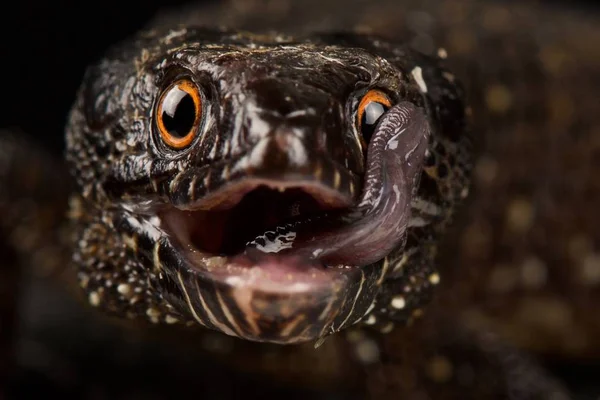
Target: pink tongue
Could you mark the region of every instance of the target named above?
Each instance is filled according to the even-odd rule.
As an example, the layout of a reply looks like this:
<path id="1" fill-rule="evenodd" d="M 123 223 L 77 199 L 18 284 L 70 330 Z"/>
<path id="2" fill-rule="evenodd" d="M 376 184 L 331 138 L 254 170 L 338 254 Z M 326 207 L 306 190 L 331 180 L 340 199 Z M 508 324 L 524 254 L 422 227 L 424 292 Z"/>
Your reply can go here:
<path id="1" fill-rule="evenodd" d="M 251 287 L 255 290 L 260 290 L 266 292 L 283 293 L 313 292 L 317 286 L 330 286 L 334 284 L 339 284 L 348 279 L 344 269 L 330 268 L 325 268 L 322 263 L 318 260 L 292 254 L 267 254 L 254 249 L 249 249 L 245 252 L 227 259 L 228 268 L 216 268 L 211 270 L 211 274 L 217 276 L 222 274 L 223 279 L 233 287 Z"/>

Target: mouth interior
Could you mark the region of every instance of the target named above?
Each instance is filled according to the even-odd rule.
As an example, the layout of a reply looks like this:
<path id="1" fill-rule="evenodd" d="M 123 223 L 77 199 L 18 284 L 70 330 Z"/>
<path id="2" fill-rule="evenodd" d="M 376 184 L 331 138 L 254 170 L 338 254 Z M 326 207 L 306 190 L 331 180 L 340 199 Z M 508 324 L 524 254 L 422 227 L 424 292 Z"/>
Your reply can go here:
<path id="1" fill-rule="evenodd" d="M 181 211 L 183 219 L 179 221 L 187 226 L 189 243 L 197 250 L 215 255 L 232 256 L 243 252 L 248 242 L 267 231 L 271 230 L 288 221 L 309 218 L 329 210 L 343 208 L 344 204 L 338 200 L 329 198 L 318 191 L 305 188 L 288 188 L 284 190 L 274 189 L 267 186 L 259 186 L 245 193 L 238 203 L 227 209 L 219 209 L 188 211 Z"/>

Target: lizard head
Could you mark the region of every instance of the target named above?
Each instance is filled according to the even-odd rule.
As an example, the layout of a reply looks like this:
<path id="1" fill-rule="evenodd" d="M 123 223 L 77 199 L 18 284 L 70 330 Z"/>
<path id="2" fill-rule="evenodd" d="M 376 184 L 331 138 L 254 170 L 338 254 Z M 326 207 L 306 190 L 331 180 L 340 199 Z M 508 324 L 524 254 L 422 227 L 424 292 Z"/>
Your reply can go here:
<path id="1" fill-rule="evenodd" d="M 93 305 L 130 318 L 142 316 L 156 322 L 197 324 L 255 342 L 295 343 L 316 339 L 361 322 L 387 332 L 394 322 L 405 322 L 429 300 L 431 289 L 439 279 L 433 265 L 434 245 L 458 202 L 466 195 L 468 149 L 461 90 L 434 60 L 378 38 L 351 34 L 319 35 L 302 38 L 191 28 L 146 32 L 111 50 L 102 61 L 89 69 L 67 125 L 67 157 L 79 191 L 73 196 L 71 215 L 77 231 L 74 260 L 79 270 L 79 280 Z"/>

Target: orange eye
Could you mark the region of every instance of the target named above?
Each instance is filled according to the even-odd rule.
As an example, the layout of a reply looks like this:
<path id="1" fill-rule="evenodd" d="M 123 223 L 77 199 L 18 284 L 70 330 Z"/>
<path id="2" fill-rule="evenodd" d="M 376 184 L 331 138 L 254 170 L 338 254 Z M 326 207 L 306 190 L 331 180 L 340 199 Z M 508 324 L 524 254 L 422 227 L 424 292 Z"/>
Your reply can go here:
<path id="1" fill-rule="evenodd" d="M 157 112 L 157 124 L 162 140 L 169 146 L 176 149 L 181 149 L 189 145 L 198 133 L 198 127 L 202 114 L 202 97 L 196 84 L 187 79 L 181 79 L 172 84 L 162 93 L 158 103 Z"/>
<path id="2" fill-rule="evenodd" d="M 369 143 L 378 121 L 385 112 L 391 108 L 391 102 L 387 95 L 381 91 L 373 88 L 366 93 L 359 103 L 357 116 L 358 130 L 361 134 L 365 142 Z"/>

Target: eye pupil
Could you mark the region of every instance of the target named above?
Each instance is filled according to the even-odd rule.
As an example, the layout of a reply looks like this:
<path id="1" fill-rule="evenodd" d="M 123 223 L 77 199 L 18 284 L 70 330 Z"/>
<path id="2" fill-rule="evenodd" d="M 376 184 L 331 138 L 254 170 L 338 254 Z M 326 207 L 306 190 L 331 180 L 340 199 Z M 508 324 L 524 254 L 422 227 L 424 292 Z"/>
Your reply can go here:
<path id="1" fill-rule="evenodd" d="M 189 134 L 190 131 L 193 127 L 196 120 L 196 108 L 194 100 L 190 94 L 178 87 L 173 87 L 165 96 L 163 100 L 162 111 L 162 120 L 164 127 L 170 135 L 176 138 L 182 138 Z"/>
<path id="2" fill-rule="evenodd" d="M 381 117 L 389 108 L 389 107 L 381 103 L 375 101 L 371 101 L 364 107 L 364 111 L 360 122 L 361 129 L 361 133 L 364 139 L 368 144 L 374 132 L 377 123 Z"/>

